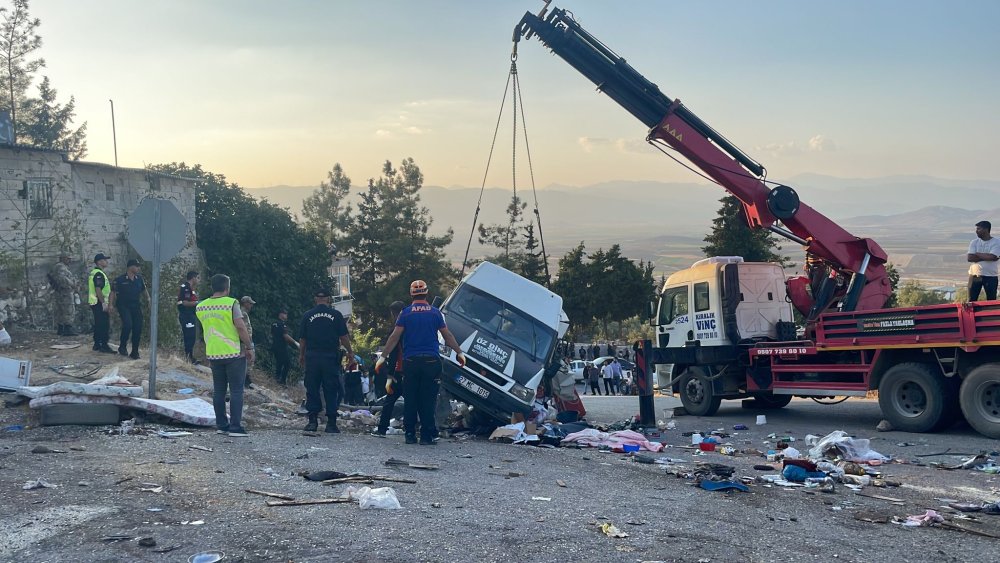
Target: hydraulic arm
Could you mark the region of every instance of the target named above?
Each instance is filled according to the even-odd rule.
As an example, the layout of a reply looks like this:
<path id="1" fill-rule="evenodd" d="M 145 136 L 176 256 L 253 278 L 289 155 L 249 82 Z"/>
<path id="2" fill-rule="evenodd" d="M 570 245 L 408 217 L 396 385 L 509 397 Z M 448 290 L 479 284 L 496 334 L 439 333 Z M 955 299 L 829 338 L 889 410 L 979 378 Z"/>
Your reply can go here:
<path id="1" fill-rule="evenodd" d="M 514 56 L 521 37 L 537 36 L 543 43 L 649 128 L 648 141 L 666 145 L 678 152 L 742 202 L 748 224 L 754 228 L 765 228 L 803 245 L 807 255 L 805 266 L 808 277 L 792 277 L 787 283 L 794 306 L 812 322 L 820 313 L 835 307 L 845 311 L 883 308 L 891 293 L 885 266 L 887 255 L 874 240 L 854 236 L 831 220 L 800 201 L 794 189 L 783 185 L 767 188 L 765 168 L 709 126 L 677 99 L 671 99 L 610 49 L 583 29 L 566 10 L 555 8 L 549 14 L 547 5 L 538 15 L 526 13 L 513 32 Z"/>

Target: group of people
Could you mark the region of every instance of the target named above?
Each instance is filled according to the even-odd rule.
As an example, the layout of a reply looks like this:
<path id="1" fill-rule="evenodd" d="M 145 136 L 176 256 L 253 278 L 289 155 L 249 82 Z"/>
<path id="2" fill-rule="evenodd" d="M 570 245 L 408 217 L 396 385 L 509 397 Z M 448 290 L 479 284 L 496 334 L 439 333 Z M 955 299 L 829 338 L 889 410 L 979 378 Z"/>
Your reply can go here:
<path id="1" fill-rule="evenodd" d="M 632 384 L 631 377 L 623 372 L 620 362 L 617 358 L 607 359 L 599 368 L 590 362 L 586 363 L 583 376 L 585 381 L 584 394 L 587 394 L 588 386 L 592 395 L 601 395 L 601 383 L 603 381 L 604 395 L 624 395 L 631 394 Z"/>
<path id="2" fill-rule="evenodd" d="M 149 294 L 140 271 L 139 260 L 131 259 L 127 261 L 125 272 L 112 280 L 105 271 L 111 258 L 100 252 L 94 256 L 94 265 L 86 278 L 87 303 L 92 311 L 94 328 L 93 350 L 105 353 L 115 353 L 135 359 L 139 358 L 139 345 L 142 333 L 143 319 L 141 304 L 142 295 L 149 301 Z M 72 257 L 64 251 L 48 276 L 54 291 L 54 315 L 57 326 L 57 335 L 72 336 L 79 334 L 74 330 L 75 308 L 79 301 L 79 285 L 69 266 L 72 262 Z M 117 311 L 121 320 L 118 351 L 109 347 L 110 315 Z M 131 342 L 131 353 L 127 347 Z"/>
<path id="3" fill-rule="evenodd" d="M 629 360 L 629 351 L 627 347 L 620 347 L 610 342 L 604 344 L 594 343 L 590 345 L 581 345 L 577 348 L 574 343 L 566 342 L 561 342 L 557 351 L 560 357 L 565 357 L 571 359 L 590 360 L 594 360 L 604 356 L 616 357 Z"/>

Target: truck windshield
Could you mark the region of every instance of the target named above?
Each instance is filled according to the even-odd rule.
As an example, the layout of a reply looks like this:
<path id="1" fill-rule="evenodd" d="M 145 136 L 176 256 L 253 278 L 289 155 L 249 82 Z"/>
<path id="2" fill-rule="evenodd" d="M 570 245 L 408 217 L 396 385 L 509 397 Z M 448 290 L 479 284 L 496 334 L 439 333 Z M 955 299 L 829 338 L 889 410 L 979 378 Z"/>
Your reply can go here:
<path id="1" fill-rule="evenodd" d="M 518 310 L 496 297 L 480 291 L 468 285 L 462 285 L 451 298 L 446 306 L 446 311 L 451 314 L 455 314 L 475 324 L 483 331 L 498 337 L 519 349 L 528 352 L 535 360 L 547 354 L 553 341 L 554 331 L 533 318 Z"/>

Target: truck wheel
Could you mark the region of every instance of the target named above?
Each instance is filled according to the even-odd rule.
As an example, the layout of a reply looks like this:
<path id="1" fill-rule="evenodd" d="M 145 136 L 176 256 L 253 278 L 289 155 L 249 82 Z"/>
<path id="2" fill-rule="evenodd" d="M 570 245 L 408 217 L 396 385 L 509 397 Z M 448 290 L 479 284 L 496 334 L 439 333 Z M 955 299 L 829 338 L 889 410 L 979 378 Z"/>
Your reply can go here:
<path id="1" fill-rule="evenodd" d="M 954 384 L 935 372 L 931 365 L 920 363 L 902 363 L 888 370 L 883 377 L 878 389 L 880 408 L 884 417 L 898 430 L 917 433 L 935 431 L 954 423 L 957 413 L 955 408 L 956 396 Z"/>
<path id="2" fill-rule="evenodd" d="M 752 408 L 768 409 L 779 409 L 788 405 L 792 399 L 792 395 L 779 395 L 771 394 L 769 395 L 757 395 L 753 397 Z"/>
<path id="3" fill-rule="evenodd" d="M 960 390 L 960 401 L 961 409 L 970 425 L 981 434 L 994 439 L 1000 439 L 1000 364 L 987 364 L 974 369 L 962 382 Z"/>
<path id="4" fill-rule="evenodd" d="M 709 380 L 703 368 L 688 368 L 679 383 L 680 398 L 685 409 L 689 414 L 696 416 L 713 416 L 718 410 L 721 403 L 721 398 L 715 396 L 713 389 L 713 382 Z"/>

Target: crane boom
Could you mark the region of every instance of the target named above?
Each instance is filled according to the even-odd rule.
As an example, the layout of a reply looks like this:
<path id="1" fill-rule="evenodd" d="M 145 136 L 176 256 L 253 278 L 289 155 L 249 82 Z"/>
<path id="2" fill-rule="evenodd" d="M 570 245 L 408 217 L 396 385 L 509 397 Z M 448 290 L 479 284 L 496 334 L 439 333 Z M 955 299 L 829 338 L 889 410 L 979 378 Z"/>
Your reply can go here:
<path id="1" fill-rule="evenodd" d="M 769 189 L 765 181 L 765 168 L 708 125 L 677 99 L 671 99 L 618 55 L 582 28 L 567 10 L 555 8 L 549 14 L 547 6 L 537 15 L 527 12 L 513 31 L 514 55 L 521 38 L 536 36 L 550 49 L 595 84 L 599 90 L 610 97 L 649 128 L 647 141 L 666 145 L 675 150 L 742 202 L 746 220 L 752 228 L 766 228 L 802 245 L 807 254 L 805 266 L 808 277 L 793 277 L 787 283 L 793 305 L 812 322 L 821 313 L 838 306 L 843 311 L 882 309 L 892 293 L 885 267 L 887 255 L 874 240 L 854 236 L 836 223 L 800 201 L 794 189 L 781 184 Z"/>

